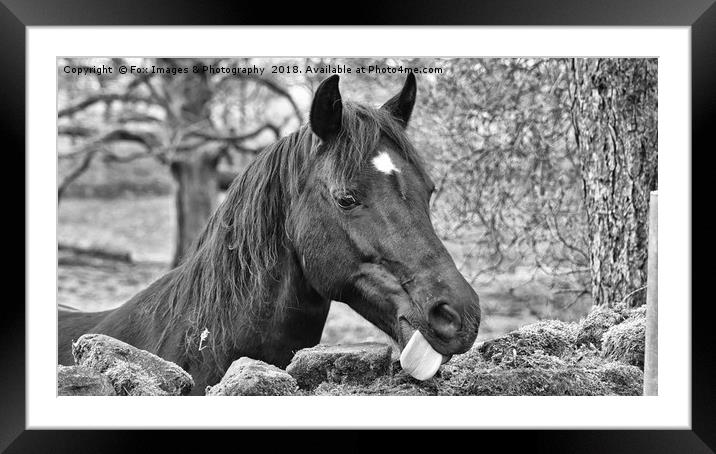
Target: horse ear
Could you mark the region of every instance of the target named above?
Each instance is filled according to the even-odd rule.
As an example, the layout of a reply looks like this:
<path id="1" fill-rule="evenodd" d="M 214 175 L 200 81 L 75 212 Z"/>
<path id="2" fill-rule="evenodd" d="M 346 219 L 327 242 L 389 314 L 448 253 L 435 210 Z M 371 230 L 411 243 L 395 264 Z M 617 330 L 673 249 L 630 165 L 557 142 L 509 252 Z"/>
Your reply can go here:
<path id="1" fill-rule="evenodd" d="M 339 75 L 332 75 L 320 84 L 314 96 L 312 103 L 310 114 L 310 125 L 312 130 L 321 140 L 326 141 L 334 137 L 340 131 L 342 119 L 342 101 L 338 85 L 339 79 Z"/>
<path id="2" fill-rule="evenodd" d="M 413 73 L 409 73 L 401 92 L 386 102 L 381 108 L 387 110 L 406 128 L 416 100 L 416 80 Z"/>

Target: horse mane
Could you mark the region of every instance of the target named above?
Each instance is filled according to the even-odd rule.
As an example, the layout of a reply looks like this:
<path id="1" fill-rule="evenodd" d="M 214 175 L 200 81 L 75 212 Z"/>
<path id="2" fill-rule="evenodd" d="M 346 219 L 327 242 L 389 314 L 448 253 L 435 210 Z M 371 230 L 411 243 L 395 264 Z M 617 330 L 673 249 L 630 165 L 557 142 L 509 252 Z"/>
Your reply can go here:
<path id="1" fill-rule="evenodd" d="M 157 351 L 171 333 L 184 329 L 185 352 L 191 357 L 201 357 L 198 348 L 202 331 L 206 329 L 211 333 L 204 342 L 214 359 L 214 366 L 221 372 L 234 358 L 226 357 L 240 347 L 238 333 L 245 334 L 247 330 L 258 339 L 271 328 L 270 322 L 278 320 L 284 307 L 273 298 L 272 289 L 276 289 L 282 275 L 281 262 L 291 250 L 286 214 L 291 203 L 298 198 L 314 158 L 325 153 L 337 184 L 344 184 L 356 175 L 383 138 L 390 140 L 401 155 L 424 175 L 423 165 L 400 124 L 385 110 L 344 101 L 341 132 L 332 140 L 323 144 L 307 125 L 264 148 L 242 174 L 231 185 L 224 200 L 210 218 L 205 228 L 188 252 L 184 261 L 167 276 L 167 281 L 148 298 L 146 312 L 160 315 L 165 326 Z"/>

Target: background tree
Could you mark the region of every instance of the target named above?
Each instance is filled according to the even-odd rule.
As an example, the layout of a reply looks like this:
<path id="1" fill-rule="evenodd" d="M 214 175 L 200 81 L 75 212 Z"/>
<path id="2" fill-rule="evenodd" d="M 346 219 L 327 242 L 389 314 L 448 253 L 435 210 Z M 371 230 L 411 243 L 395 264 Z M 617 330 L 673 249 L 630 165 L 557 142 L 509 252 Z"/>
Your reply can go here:
<path id="1" fill-rule="evenodd" d="M 415 130 L 427 132 L 422 140 L 426 143 L 438 189 L 432 203 L 441 236 L 465 243 L 464 273 L 481 284 L 498 276 L 520 274 L 522 284 L 549 290 L 549 301 L 558 311 L 588 297 L 589 267 L 588 242 L 581 187 L 580 172 L 570 120 L 569 63 L 559 59 L 451 59 L 438 61 L 446 73 L 436 76 L 416 112 L 430 112 L 420 116 Z"/>
<path id="2" fill-rule="evenodd" d="M 304 59 L 75 59 L 58 63 L 60 177 L 58 197 L 98 159 L 105 162 L 92 168 L 108 178 L 123 171 L 120 163 L 146 158 L 163 164 L 159 171 L 151 165 L 128 166 L 156 176 L 165 172 L 174 181 L 177 227 L 173 265 L 177 264 L 213 210 L 222 192 L 263 146 L 297 129 L 304 121 L 315 89 L 326 73 L 269 74 L 271 65 L 325 66 L 331 65 L 439 68 L 439 72 L 419 74 L 417 105 L 407 131 L 426 162 L 438 188 L 431 205 L 437 232 L 446 243 L 462 272 L 476 287 L 505 295 L 533 318 L 553 318 L 567 313 L 584 314 L 593 299 L 600 304 L 629 299 L 638 304 L 646 259 L 646 206 L 649 190 L 656 186 L 656 64 L 655 60 L 479 59 L 308 58 Z M 258 65 L 268 69 L 264 75 L 201 74 L 69 76 L 60 71 L 64 65 L 102 64 L 177 67 L 212 64 L 227 67 Z M 379 106 L 401 87 L 406 74 L 353 74 L 340 76 L 343 98 Z M 499 298 L 486 298 L 486 310 L 501 311 Z"/>
<path id="3" fill-rule="evenodd" d="M 283 83 L 252 75 L 212 74 L 192 71 L 195 66 L 210 65 L 233 66 L 250 64 L 249 60 L 205 59 L 116 59 L 104 61 L 94 59 L 58 62 L 58 72 L 67 64 L 93 66 L 104 63 L 111 64 L 116 68 L 121 65 L 152 66 L 160 67 L 169 73 L 87 76 L 72 78 L 62 77 L 58 130 L 61 144 L 63 138 L 70 138 L 69 150 L 59 155 L 65 160 L 70 159 L 76 164 L 67 171 L 58 186 L 58 200 L 62 197 L 69 184 L 83 174 L 99 154 L 105 159 L 124 162 L 150 156 L 169 166 L 176 185 L 176 244 L 173 266 L 178 264 L 216 206 L 220 188 L 224 190 L 242 168 L 236 164 L 235 155 L 255 154 L 266 144 L 278 138 L 291 121 L 302 123 L 302 113 Z M 290 115 L 277 115 L 267 107 L 277 100 L 288 104 Z M 245 108 L 244 104 L 257 104 L 257 97 L 264 106 L 264 111 L 275 114 L 270 117 Z M 189 68 L 189 73 L 176 73 L 177 68 Z"/>
<path id="4" fill-rule="evenodd" d="M 649 193 L 657 188 L 657 59 L 578 59 L 572 61 L 572 74 L 574 87 L 572 116 L 582 177 L 589 241 L 591 292 L 595 304 L 611 305 L 627 299 L 635 306 L 644 302 L 647 271 Z"/>

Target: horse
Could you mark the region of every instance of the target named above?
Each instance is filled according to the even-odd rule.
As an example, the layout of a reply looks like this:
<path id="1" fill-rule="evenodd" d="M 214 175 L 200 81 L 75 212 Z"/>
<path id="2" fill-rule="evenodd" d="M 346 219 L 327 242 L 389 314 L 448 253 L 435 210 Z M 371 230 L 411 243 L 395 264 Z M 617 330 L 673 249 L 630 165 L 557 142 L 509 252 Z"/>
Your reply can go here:
<path id="1" fill-rule="evenodd" d="M 59 311 L 59 364 L 72 365 L 71 343 L 84 333 L 102 333 L 153 353 L 184 368 L 196 381 L 191 394 L 203 394 L 205 387 L 217 383 L 234 360 L 245 356 L 285 368 L 296 351 L 319 344 L 332 299 L 343 302 L 391 337 L 403 351 L 414 338 L 421 337 L 425 348 L 445 360 L 471 349 L 480 325 L 479 296 L 463 277 L 433 227 L 430 215 L 430 199 L 435 187 L 406 132 L 416 99 L 417 87 L 415 76 L 410 72 L 400 92 L 378 108 L 341 99 L 338 74 L 324 80 L 313 95 L 308 123 L 263 149 L 235 181 L 182 262 L 118 308 L 100 312 Z"/>

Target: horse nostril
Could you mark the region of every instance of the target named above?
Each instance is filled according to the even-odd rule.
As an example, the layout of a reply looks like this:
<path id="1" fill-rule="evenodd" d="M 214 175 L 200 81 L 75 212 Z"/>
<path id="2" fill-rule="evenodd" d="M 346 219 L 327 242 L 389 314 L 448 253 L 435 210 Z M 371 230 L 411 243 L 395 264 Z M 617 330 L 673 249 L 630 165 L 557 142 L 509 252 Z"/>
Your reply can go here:
<path id="1" fill-rule="evenodd" d="M 461 319 L 459 314 L 445 302 L 438 302 L 432 306 L 428 314 L 428 321 L 433 330 L 441 337 L 448 339 L 453 338 L 457 333 L 461 326 Z"/>

